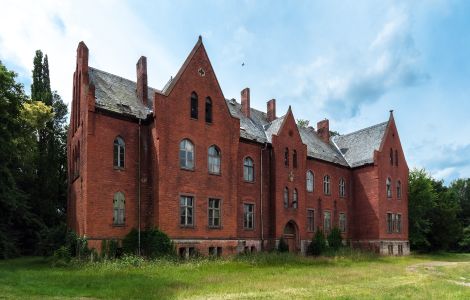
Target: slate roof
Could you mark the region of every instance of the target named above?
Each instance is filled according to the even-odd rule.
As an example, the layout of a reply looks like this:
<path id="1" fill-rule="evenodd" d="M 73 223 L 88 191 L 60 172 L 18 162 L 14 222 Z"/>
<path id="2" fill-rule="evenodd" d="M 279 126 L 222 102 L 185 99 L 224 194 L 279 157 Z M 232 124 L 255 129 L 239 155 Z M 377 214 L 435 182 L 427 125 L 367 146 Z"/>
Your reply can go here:
<path id="1" fill-rule="evenodd" d="M 120 114 L 145 119 L 147 115 L 152 112 L 153 98 L 155 92 L 160 92 L 159 90 L 149 87 L 148 92 L 148 107 L 144 106 L 141 101 L 137 98 L 136 87 L 136 82 L 90 67 L 89 68 L 89 80 L 95 87 L 95 102 L 97 107 Z"/>
<path id="2" fill-rule="evenodd" d="M 345 166 L 356 167 L 373 162 L 374 150 L 378 150 L 388 123 L 386 122 L 345 135 L 337 136 L 330 139 L 330 143 L 323 142 L 312 127 L 306 128 L 298 127 L 303 143 L 307 145 L 307 156 Z M 136 90 L 136 82 L 96 69 L 89 66 L 89 80 L 95 87 L 95 101 L 97 107 L 116 113 L 139 118 L 143 118 L 152 113 L 153 97 L 155 93 L 163 93 L 159 90 L 149 87 L 148 96 L 148 106 L 144 106 L 137 97 Z M 241 104 L 233 100 L 225 100 L 232 116 L 240 119 L 240 137 L 260 143 L 272 143 L 272 134 L 277 134 L 285 117 L 284 115 L 271 122 L 268 122 L 266 113 L 252 108 L 248 119 L 241 111 Z M 175 82 L 174 78 L 170 84 Z"/>
<path id="3" fill-rule="evenodd" d="M 370 163 L 373 163 L 374 150 L 379 150 L 388 122 L 384 122 L 346 135 L 334 136 L 331 140 L 341 152 L 350 167 L 355 167 Z"/>

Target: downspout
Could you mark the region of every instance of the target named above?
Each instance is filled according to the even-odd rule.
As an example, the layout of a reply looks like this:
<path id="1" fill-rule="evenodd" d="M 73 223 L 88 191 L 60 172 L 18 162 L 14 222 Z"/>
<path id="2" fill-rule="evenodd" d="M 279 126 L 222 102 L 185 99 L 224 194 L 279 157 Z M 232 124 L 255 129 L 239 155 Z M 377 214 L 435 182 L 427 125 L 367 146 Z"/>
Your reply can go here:
<path id="1" fill-rule="evenodd" d="M 260 222 L 261 228 L 261 249 L 263 252 L 264 248 L 264 226 L 263 207 L 263 151 L 267 149 L 267 144 L 265 141 L 263 149 L 261 147 L 260 154 L 260 218 L 261 218 Z"/>
<path id="2" fill-rule="evenodd" d="M 141 251 L 141 118 L 139 118 L 138 133 L 138 253 L 137 253 L 140 257 Z"/>

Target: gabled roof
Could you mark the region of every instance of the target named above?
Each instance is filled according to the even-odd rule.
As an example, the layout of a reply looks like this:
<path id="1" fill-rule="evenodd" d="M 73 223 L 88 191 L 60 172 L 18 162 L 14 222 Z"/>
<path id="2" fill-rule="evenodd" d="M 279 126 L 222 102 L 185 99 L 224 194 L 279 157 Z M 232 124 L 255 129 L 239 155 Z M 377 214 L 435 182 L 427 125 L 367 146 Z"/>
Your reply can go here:
<path id="1" fill-rule="evenodd" d="M 348 163 L 350 167 L 355 167 L 374 162 L 374 151 L 379 150 L 388 124 L 388 122 L 384 122 L 349 134 L 336 136 L 331 139 Z"/>
<path id="2" fill-rule="evenodd" d="M 146 118 L 146 116 L 152 112 L 153 98 L 155 92 L 160 92 L 159 90 L 148 87 L 148 106 L 146 106 L 138 99 L 137 95 L 136 82 L 90 67 L 89 68 L 88 72 L 90 83 L 94 85 L 95 89 L 95 106 L 115 113 L 140 118 Z"/>

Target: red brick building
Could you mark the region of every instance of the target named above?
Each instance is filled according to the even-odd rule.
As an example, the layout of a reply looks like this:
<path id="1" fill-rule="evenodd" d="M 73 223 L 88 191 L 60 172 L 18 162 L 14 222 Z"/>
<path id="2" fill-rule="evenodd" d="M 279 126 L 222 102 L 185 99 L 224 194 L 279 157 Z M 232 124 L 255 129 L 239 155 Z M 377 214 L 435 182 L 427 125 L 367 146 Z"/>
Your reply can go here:
<path id="1" fill-rule="evenodd" d="M 121 239 L 133 228 L 159 227 L 173 239 L 181 255 L 196 251 L 205 254 L 227 254 L 245 251 L 258 251 L 275 247 L 281 236 L 286 239 L 291 251 L 305 251 L 316 230 L 328 231 L 335 226 L 340 228 L 346 241 L 351 245 L 370 249 L 385 254 L 409 254 L 407 188 L 408 168 L 392 113 L 388 121 L 348 134 L 331 137 L 328 120 L 318 121 L 317 128 L 297 126 L 291 107 L 282 117 L 277 117 L 275 99 L 268 100 L 266 113 L 250 108 L 250 89 L 243 89 L 240 102 L 225 99 L 200 37 L 177 75 L 160 90 L 148 87 L 146 57 L 141 57 L 137 63 L 137 81 L 132 81 L 88 66 L 88 49 L 82 41 L 78 46 L 68 144 L 69 187 L 68 192 L 68 225 L 80 235 L 88 238 L 90 246 L 99 249 L 103 239 Z"/>

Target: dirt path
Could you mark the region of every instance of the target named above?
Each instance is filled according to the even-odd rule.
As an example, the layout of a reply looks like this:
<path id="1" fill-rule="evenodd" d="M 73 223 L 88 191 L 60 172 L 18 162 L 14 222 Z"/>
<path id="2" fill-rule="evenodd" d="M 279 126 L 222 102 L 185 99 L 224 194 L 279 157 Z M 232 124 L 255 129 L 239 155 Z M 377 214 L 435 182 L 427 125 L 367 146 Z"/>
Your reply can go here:
<path id="1" fill-rule="evenodd" d="M 439 271 L 436 267 L 452 267 L 470 264 L 470 262 L 457 262 L 435 261 L 430 261 L 432 262 L 420 263 L 412 265 L 411 265 L 407 267 L 407 271 L 412 272 L 419 272 L 418 268 L 419 269 L 424 269 L 426 273 L 431 273 L 435 275 L 444 275 L 443 273 Z M 452 283 L 468 287 L 470 287 L 470 277 L 468 278 L 460 277 L 459 280 L 447 280 Z"/>

